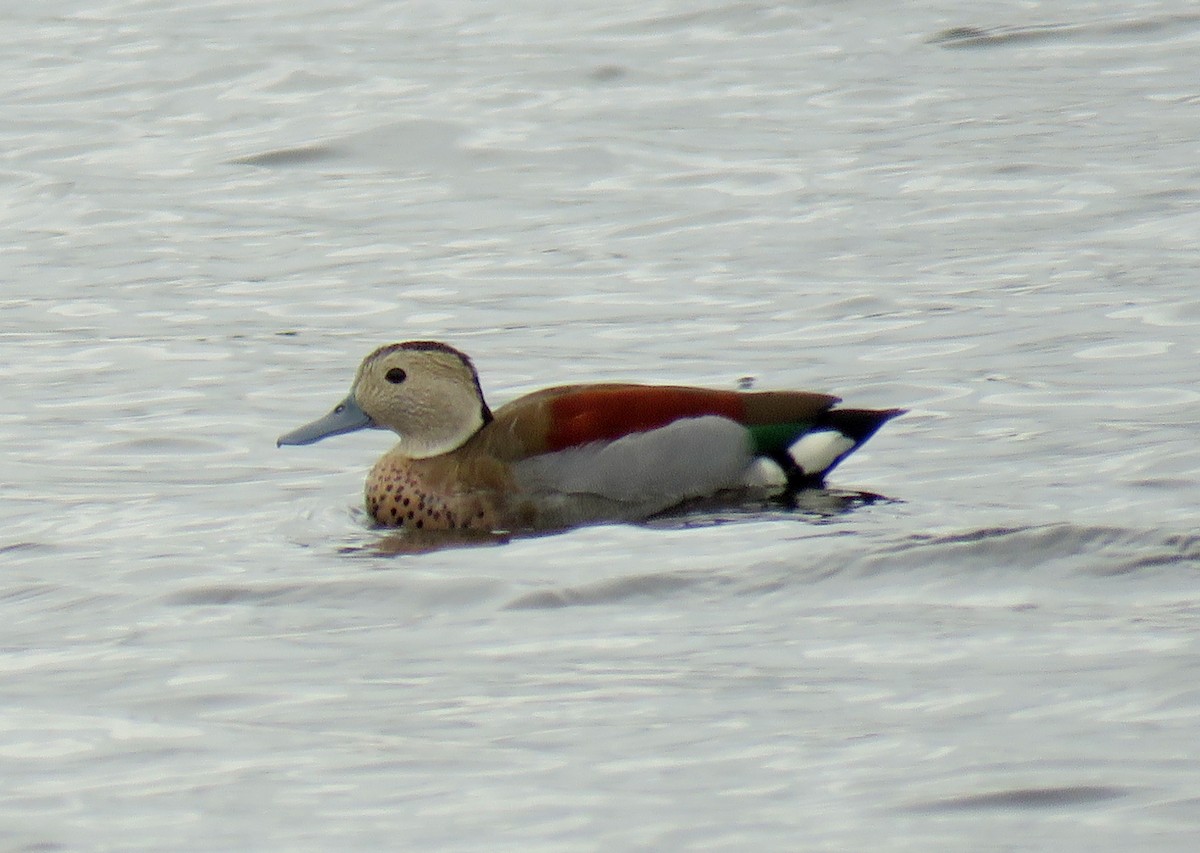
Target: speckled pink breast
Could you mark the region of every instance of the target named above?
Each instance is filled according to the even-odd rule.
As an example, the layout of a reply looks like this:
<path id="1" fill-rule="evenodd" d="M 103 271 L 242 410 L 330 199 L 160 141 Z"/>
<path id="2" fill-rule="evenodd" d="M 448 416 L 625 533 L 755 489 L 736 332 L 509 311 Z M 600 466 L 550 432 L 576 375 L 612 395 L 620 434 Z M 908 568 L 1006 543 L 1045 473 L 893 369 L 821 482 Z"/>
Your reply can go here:
<path id="1" fill-rule="evenodd" d="M 424 471 L 419 461 L 385 457 L 377 463 L 368 476 L 365 492 L 366 508 L 380 525 L 418 530 L 460 530 L 493 531 L 507 526 L 493 490 L 465 490 L 454 479 Z"/>

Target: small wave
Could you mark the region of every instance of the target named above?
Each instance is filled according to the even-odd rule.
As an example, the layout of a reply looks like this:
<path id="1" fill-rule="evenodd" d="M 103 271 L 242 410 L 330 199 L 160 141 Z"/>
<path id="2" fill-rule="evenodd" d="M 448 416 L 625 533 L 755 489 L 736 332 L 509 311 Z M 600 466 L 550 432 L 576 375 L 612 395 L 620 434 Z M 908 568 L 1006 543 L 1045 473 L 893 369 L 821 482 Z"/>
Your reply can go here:
<path id="1" fill-rule="evenodd" d="M 1034 568 L 1057 562 L 1068 570 L 1090 575 L 1111 576 L 1167 566 L 1200 569 L 1200 535 L 1107 526 L 1055 523 L 1043 525 L 986 527 L 957 533 L 913 535 L 867 558 L 864 563 L 868 568 L 883 571 L 910 566 L 927 566 L 932 563 L 951 564 L 960 571 L 982 568 Z"/>
<path id="2" fill-rule="evenodd" d="M 986 28 L 971 26 L 963 26 L 946 29 L 931 36 L 926 42 L 949 48 L 995 47 L 1012 44 L 1027 44 L 1045 41 L 1113 37 L 1151 39 L 1164 39 L 1173 37 L 1181 32 L 1191 32 L 1200 26 L 1200 15 L 1184 14 L 1156 18 L 1078 23 L 1068 23 Z"/>
<path id="3" fill-rule="evenodd" d="M 497 599 L 508 584 L 486 577 L 438 578 L 429 576 L 411 577 L 389 577 L 374 573 L 367 577 L 333 580 L 298 580 L 277 583 L 243 584 L 220 583 L 195 586 L 168 594 L 162 598 L 169 605 L 189 607 L 204 606 L 283 606 L 316 604 L 338 609 L 365 613 L 381 607 L 396 615 L 469 607 Z"/>
<path id="4" fill-rule="evenodd" d="M 712 581 L 712 576 L 686 572 L 671 572 L 625 576 L 596 583 L 558 589 L 539 590 L 522 595 L 506 604 L 503 609 L 510 610 L 535 609 L 550 609 L 572 606 L 615 604 L 631 599 L 656 599 L 669 597 L 677 593 Z"/>
<path id="5" fill-rule="evenodd" d="M 54 547 L 44 543 L 25 541 L 21 541 L 0 545 L 0 554 L 8 554 L 27 551 L 34 551 L 53 548 Z"/>
<path id="6" fill-rule="evenodd" d="M 253 166 L 266 168 L 302 165 L 329 160 L 337 156 L 336 150 L 330 146 L 321 144 L 316 144 L 268 151 L 231 160 L 230 164 Z"/>
<path id="7" fill-rule="evenodd" d="M 1032 788 L 1018 788 L 935 800 L 910 806 L 911 811 L 971 811 L 1021 809 L 1051 809 L 1077 805 L 1087 805 L 1127 796 L 1132 792 L 1128 789 L 1112 786 L 1081 785 L 1075 786 Z"/>
<path id="8" fill-rule="evenodd" d="M 242 585 L 212 585 L 185 590 L 166 596 L 165 600 L 168 604 L 188 606 L 256 604 L 296 598 L 297 592 L 302 588 L 298 585 L 262 586 L 255 587 Z"/>

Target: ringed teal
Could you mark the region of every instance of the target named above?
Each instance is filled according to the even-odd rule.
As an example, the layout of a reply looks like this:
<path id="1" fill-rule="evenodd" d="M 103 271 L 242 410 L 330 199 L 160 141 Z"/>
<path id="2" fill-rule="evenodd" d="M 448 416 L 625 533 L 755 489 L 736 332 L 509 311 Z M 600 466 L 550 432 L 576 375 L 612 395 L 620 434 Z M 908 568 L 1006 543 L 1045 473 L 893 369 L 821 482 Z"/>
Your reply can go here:
<path id="1" fill-rule="evenodd" d="M 713 390 L 693 387 L 628 384 L 563 385 L 531 393 L 492 411 L 484 400 L 477 372 L 468 356 L 444 342 L 414 341 L 383 346 L 368 355 L 359 367 L 349 395 L 326 416 L 280 437 L 276 445 L 306 445 L 327 437 L 366 428 L 391 429 L 401 441 L 373 466 L 365 486 L 366 507 L 375 521 L 384 526 L 426 530 L 550 530 L 589 522 L 639 520 L 696 499 L 770 488 L 781 494 L 821 485 L 835 466 L 903 410 L 838 409 L 839 398 L 816 392 Z"/>

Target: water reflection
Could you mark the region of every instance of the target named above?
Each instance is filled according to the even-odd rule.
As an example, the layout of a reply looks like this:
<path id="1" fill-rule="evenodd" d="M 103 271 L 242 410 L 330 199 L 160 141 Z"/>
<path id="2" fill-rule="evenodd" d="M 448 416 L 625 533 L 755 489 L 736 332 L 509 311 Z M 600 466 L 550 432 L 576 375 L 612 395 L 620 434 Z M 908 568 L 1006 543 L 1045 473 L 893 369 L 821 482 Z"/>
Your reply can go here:
<path id="1" fill-rule="evenodd" d="M 805 521 L 819 523 L 880 502 L 899 503 L 897 499 L 866 491 L 810 488 L 784 495 L 764 495 L 732 502 L 727 497 L 715 496 L 691 501 L 642 521 L 629 524 L 652 529 L 679 530 L 737 523 L 748 523 L 775 520 Z M 371 542 L 347 544 L 338 549 L 338 553 L 349 556 L 382 557 L 421 554 L 449 549 L 490 547 L 506 545 L 518 539 L 522 540 L 560 535 L 573 528 L 549 531 L 431 531 L 377 527 L 381 535 Z M 367 524 L 365 512 L 356 514 Z"/>

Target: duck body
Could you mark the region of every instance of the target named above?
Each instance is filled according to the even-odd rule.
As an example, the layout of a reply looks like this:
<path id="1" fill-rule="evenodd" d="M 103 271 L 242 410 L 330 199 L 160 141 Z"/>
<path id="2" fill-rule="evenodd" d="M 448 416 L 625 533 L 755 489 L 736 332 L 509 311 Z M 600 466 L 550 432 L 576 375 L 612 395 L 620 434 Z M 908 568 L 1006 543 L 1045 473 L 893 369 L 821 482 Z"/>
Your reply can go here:
<path id="1" fill-rule="evenodd" d="M 376 463 L 367 478 L 365 496 L 368 513 L 381 525 L 419 530 L 550 530 L 592 522 L 642 519 L 695 499 L 752 492 L 781 494 L 823 484 L 825 475 L 900 410 L 836 409 L 837 397 L 814 392 L 739 392 L 677 386 L 622 384 L 565 385 L 530 393 L 492 412 L 484 401 L 474 366 L 466 355 L 440 342 L 418 341 L 381 347 L 363 361 L 350 394 L 331 414 L 280 438 L 279 444 L 308 444 L 327 436 L 362 428 L 389 428 L 400 434 L 400 442 Z"/>

